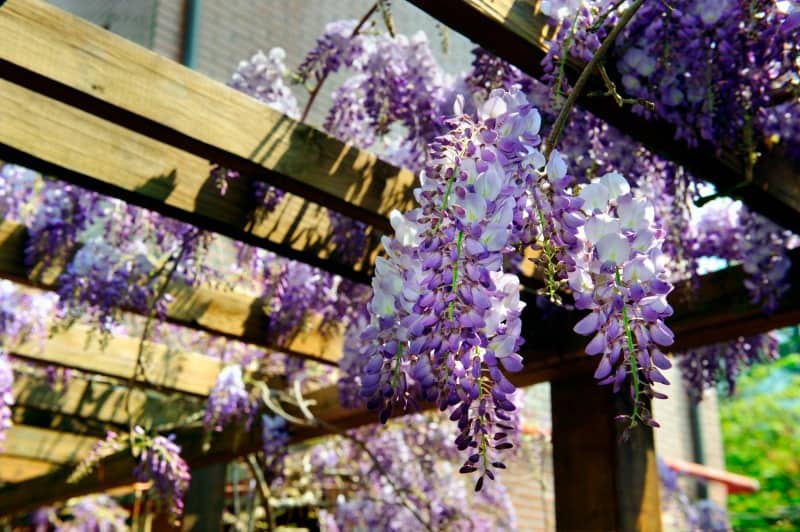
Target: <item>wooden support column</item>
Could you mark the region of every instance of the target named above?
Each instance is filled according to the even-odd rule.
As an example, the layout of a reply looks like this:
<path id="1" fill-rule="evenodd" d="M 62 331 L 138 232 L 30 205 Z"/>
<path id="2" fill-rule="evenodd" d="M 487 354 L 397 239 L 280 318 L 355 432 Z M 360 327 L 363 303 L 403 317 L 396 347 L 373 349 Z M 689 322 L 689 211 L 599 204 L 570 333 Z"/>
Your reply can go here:
<path id="1" fill-rule="evenodd" d="M 226 471 L 227 464 L 219 463 L 200 468 L 193 469 L 190 485 L 185 497 L 185 510 L 182 527 L 184 532 L 216 532 L 221 529 L 224 506 Z"/>
<path id="2" fill-rule="evenodd" d="M 658 472 L 654 449 L 652 428 L 638 427 L 632 431 L 630 441 L 619 442 L 620 433 L 614 418 L 618 413 L 629 412 L 626 399 L 620 395 L 614 397 L 609 387 L 597 385 L 590 375 L 551 382 L 553 428 L 552 432 L 555 488 L 556 526 L 558 530 L 609 530 L 661 532 L 661 522 Z"/>

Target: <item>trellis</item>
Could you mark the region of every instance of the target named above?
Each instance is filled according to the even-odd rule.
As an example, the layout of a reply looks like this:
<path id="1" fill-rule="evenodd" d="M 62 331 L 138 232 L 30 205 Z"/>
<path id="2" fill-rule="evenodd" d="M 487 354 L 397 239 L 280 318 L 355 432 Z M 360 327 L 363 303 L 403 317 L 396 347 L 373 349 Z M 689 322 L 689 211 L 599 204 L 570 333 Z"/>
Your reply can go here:
<path id="1" fill-rule="evenodd" d="M 415 176 L 271 110 L 244 95 L 37 0 L 10 0 L 0 11 L 0 159 L 25 166 L 357 281 L 367 283 L 378 251 L 377 235 L 389 229 L 388 212 L 409 207 Z M 525 369 L 511 378 L 517 386 L 552 381 L 557 524 L 561 529 L 660 529 L 657 475 L 651 431 L 637 429 L 631 442 L 619 445 L 612 417 L 625 401 L 596 386 L 591 377 L 593 362 L 583 355 L 583 345 L 571 332 L 576 316 L 543 317 L 529 304 L 524 315 Z M 0 517 L 72 497 L 130 483 L 133 460 L 128 451 L 106 458 L 98 472 L 72 485 L 65 482 L 79 451 L 96 438 L 93 427 L 124 425 L 128 418 L 117 406 L 127 389 L 119 384 L 73 380 L 58 400 L 42 391 L 42 382 L 27 376 L 18 381 L 15 392 L 19 409 L 49 412 L 59 418 L 78 420 L 45 428 L 18 424 L 9 434 L 5 453 L 0 454 L 0 481 L 11 483 L 0 490 Z M 750 174 L 733 154 L 716 157 L 706 145 L 691 150 L 671 139 L 671 128 L 641 120 L 606 97 L 579 101 L 585 108 L 725 191 L 734 188 L 755 209 L 791 230 L 800 231 L 800 173 L 778 154 L 767 152 Z M 740 266 L 701 277 L 699 291 L 680 285 L 670 298 L 676 312 L 670 321 L 679 351 L 800 322 L 800 285 L 795 281 L 776 312 L 768 316 L 749 301 Z M 342 338 L 326 339 L 316 330 L 299 333 L 287 346 L 265 341 L 268 320 L 256 295 L 211 289 L 175 287 L 167 318 L 173 323 L 333 365 L 341 356 Z M 545 39 L 553 30 L 528 2 L 505 0 L 411 0 L 416 5 L 535 77 L 546 48 Z M 166 404 L 157 391 L 180 392 L 189 407 L 209 392 L 220 369 L 220 361 L 201 353 L 175 352 L 151 341 L 152 364 L 133 392 L 134 408 L 151 416 L 183 413 L 182 405 Z M 8 347 L 14 356 L 123 380 L 133 376 L 139 340 L 115 336 L 106 347 L 84 341 L 88 331 L 77 326 L 50 337 L 43 346 L 26 343 Z M 192 466 L 225 462 L 261 448 L 260 434 L 230 430 L 214 437 L 206 450 L 200 428 L 176 430 L 185 460 Z M 338 262 L 325 209 L 340 211 L 369 225 L 370 249 L 361 262 L 351 268 Z M 0 223 L 0 274 L 32 290 L 53 290 L 55 277 L 29 278 L 23 263 L 24 227 L 7 221 Z M 315 416 L 344 428 L 376 421 L 374 413 L 341 408 L 335 387 L 311 394 Z M 289 192 L 279 209 L 261 220 L 251 217 L 247 195 L 251 181 L 260 179 Z M 222 198 L 208 177 L 212 161 L 242 173 Z M 322 433 L 322 428 L 294 430 L 294 442 Z M 523 283 L 529 288 L 537 287 L 536 271 L 528 270 Z M 797 282 L 800 266 L 793 267 L 790 277 Z M 581 65 L 569 65 L 569 74 L 575 76 Z M 800 264 L 800 253 L 793 251 L 794 264 Z"/>

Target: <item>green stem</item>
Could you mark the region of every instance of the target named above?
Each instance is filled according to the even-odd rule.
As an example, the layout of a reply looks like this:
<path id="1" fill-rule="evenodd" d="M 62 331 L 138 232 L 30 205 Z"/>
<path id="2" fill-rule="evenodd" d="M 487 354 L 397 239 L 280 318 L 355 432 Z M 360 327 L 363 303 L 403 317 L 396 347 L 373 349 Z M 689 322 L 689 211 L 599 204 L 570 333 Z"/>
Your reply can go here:
<path id="1" fill-rule="evenodd" d="M 556 271 L 553 261 L 555 254 L 551 246 L 550 242 L 546 237 L 547 229 L 545 219 L 541 209 L 536 209 L 541 227 L 542 239 L 542 250 L 547 262 L 545 274 L 545 282 L 550 300 L 553 302 L 557 302 L 557 294 Z"/>
<path id="2" fill-rule="evenodd" d="M 635 426 L 639 415 L 638 411 L 640 388 L 640 383 L 638 373 L 638 364 L 636 359 L 635 346 L 628 313 L 627 305 L 623 304 L 622 312 L 624 329 L 626 334 L 632 378 L 634 390 L 633 407 L 633 411 L 631 415 L 631 426 Z M 617 286 L 621 286 L 621 281 L 619 269 L 615 271 L 615 278 Z"/>
<path id="3" fill-rule="evenodd" d="M 395 365 L 393 377 L 392 382 L 392 388 L 396 388 L 399 378 L 400 369 L 401 365 L 401 359 L 403 348 L 402 343 L 398 342 L 398 344 L 395 356 Z"/>
<path id="4" fill-rule="evenodd" d="M 623 13 L 619 21 L 609 33 L 591 59 L 584 68 L 575 84 L 559 114 L 547 139 L 545 147 L 545 158 L 549 158 L 565 126 L 571 110 L 589 79 L 615 41 L 620 32 L 627 24 L 642 5 L 645 0 L 635 0 Z"/>
<path id="5" fill-rule="evenodd" d="M 576 12 L 573 18 L 569 35 L 565 41 L 559 66 L 559 71 L 555 86 L 555 92 L 556 104 L 561 95 L 561 87 L 565 73 L 565 67 L 574 36 L 580 12 L 579 8 Z"/>
<path id="6" fill-rule="evenodd" d="M 455 264 L 454 262 L 451 286 L 451 293 L 455 294 L 457 286 L 458 274 L 459 274 L 458 261 L 460 257 L 462 249 L 463 231 L 459 231 L 457 237 L 457 254 Z M 448 319 L 453 321 L 455 300 L 450 302 L 448 310 Z"/>
<path id="7" fill-rule="evenodd" d="M 442 211 L 446 210 L 449 204 L 449 197 L 451 193 L 457 170 L 457 167 L 454 166 L 453 173 L 448 180 L 447 186 L 445 192 L 441 209 Z"/>

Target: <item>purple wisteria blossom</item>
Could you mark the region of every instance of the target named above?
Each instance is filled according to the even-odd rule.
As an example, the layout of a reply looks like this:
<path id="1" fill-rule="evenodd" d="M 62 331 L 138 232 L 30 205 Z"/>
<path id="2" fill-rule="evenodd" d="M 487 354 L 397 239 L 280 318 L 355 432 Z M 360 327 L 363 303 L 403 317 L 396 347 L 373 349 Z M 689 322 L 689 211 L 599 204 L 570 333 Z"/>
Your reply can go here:
<path id="1" fill-rule="evenodd" d="M 126 523 L 128 512 L 110 496 L 101 494 L 69 500 L 62 511 L 62 517 L 56 524 L 53 532 L 122 532 L 130 529 Z"/>
<path id="2" fill-rule="evenodd" d="M 314 446 L 303 456 L 288 458 L 290 474 L 298 463 L 311 464 L 313 484 L 309 488 L 323 491 L 336 490 L 339 494 L 325 519 L 326 530 L 368 529 L 373 530 L 417 530 L 427 525 L 432 530 L 513 530 L 515 526 L 514 510 L 501 478 L 485 487 L 478 493 L 471 493 L 466 484 L 456 474 L 459 452 L 452 438 L 456 430 L 443 414 L 410 414 L 408 421 L 416 428 L 412 432 L 395 423 L 380 427 L 369 426 L 349 431 L 348 437 L 332 439 Z M 371 457 L 351 437 L 367 444 Z"/>
<path id="3" fill-rule="evenodd" d="M 0 351 L 0 451 L 5 439 L 6 431 L 12 426 L 12 412 L 11 408 L 15 402 L 13 394 L 13 389 L 14 377 L 8 356 L 5 352 Z"/>
<path id="4" fill-rule="evenodd" d="M 297 101 L 289 86 L 285 82 L 288 72 L 285 62 L 286 54 L 282 48 L 273 48 L 266 54 L 259 50 L 250 59 L 241 61 L 228 84 L 232 87 L 258 100 L 273 109 L 297 120 L 300 116 Z M 256 181 L 252 183 L 256 206 L 260 214 L 271 213 L 285 196 L 284 191 L 260 181 Z M 239 172 L 216 165 L 211 169 L 211 176 L 222 196 L 226 195 L 229 180 L 241 178 Z"/>
<path id="5" fill-rule="evenodd" d="M 538 147 L 539 115 L 518 91 L 507 92 L 499 90 L 484 103 L 478 122 L 460 113 L 450 123 L 451 133 L 438 139 L 430 150 L 437 155 L 421 177 L 421 186 L 413 193 L 421 206 L 403 215 L 396 212 L 391 216 L 395 237 L 382 240 L 389 257 L 378 259 L 370 306 L 371 322 L 363 334 L 361 393 L 369 407 L 381 410 L 380 419 L 385 422 L 396 404 L 403 409 L 412 408 L 422 399 L 435 401 L 442 410 L 452 408 L 451 419 L 458 422 L 460 433 L 456 441 L 458 448 L 470 454 L 461 471 L 481 471 L 476 488 L 481 489 L 484 475 L 494 479 L 493 469 L 504 466 L 494 455 L 513 446 L 506 438 L 513 430 L 511 414 L 516 408 L 508 397 L 515 389 L 502 372 L 522 369 L 522 359 L 517 352 L 521 342 L 519 278 L 503 271 L 503 260 L 528 233 L 526 226 L 532 200 L 525 191 L 545 161 Z"/>
<path id="6" fill-rule="evenodd" d="M 773 361 L 779 358 L 779 340 L 773 332 L 749 337 L 741 337 L 733 341 L 714 344 L 693 349 L 684 353 L 679 354 L 678 365 L 690 396 L 696 402 L 701 400 L 706 389 L 713 388 L 718 384 L 724 384 L 729 394 L 734 394 L 738 375 L 745 369 L 759 362 Z"/>
<path id="7" fill-rule="evenodd" d="M 673 522 L 676 529 L 683 529 L 706 532 L 727 532 L 730 528 L 726 512 L 712 501 L 708 499 L 704 499 L 692 501 L 686 490 L 679 481 L 680 475 L 668 467 L 659 456 L 658 461 L 658 467 L 661 489 L 662 509 Z"/>
<path id="8" fill-rule="evenodd" d="M 620 173 L 609 173 L 583 187 L 580 193 L 587 219 L 581 231 L 587 246 L 576 255 L 577 268 L 570 276 L 570 286 L 574 291 L 576 308 L 591 310 L 574 328 L 581 335 L 594 335 L 586 348 L 587 355 L 602 355 L 594 376 L 603 384 L 612 384 L 617 392 L 629 378 L 634 407 L 631 424 L 639 421 L 657 426 L 644 403 L 644 397 L 662 397 L 651 388 L 654 383 L 669 384 L 661 371 L 670 367 L 671 363 L 660 349 L 673 344 L 674 336 L 663 320 L 673 313 L 666 297 L 673 287 L 667 280 L 661 246 L 665 235 L 663 230 L 656 226 L 654 208 L 646 199 L 633 194 L 627 181 Z"/>
<path id="9" fill-rule="evenodd" d="M 228 84 L 232 87 L 266 104 L 276 110 L 296 120 L 300 115 L 297 101 L 290 88 L 285 82 L 288 70 L 285 64 L 286 54 L 282 48 L 277 47 L 271 49 L 266 54 L 262 51 L 258 51 L 248 60 L 241 61 Z"/>
<path id="10" fill-rule="evenodd" d="M 103 459 L 125 448 L 125 444 L 127 439 L 127 435 L 121 435 L 112 431 L 107 431 L 105 438 L 97 441 L 92 447 L 85 457 L 80 461 L 67 480 L 68 484 L 76 482 L 90 474 Z"/>
<path id="11" fill-rule="evenodd" d="M 254 401 L 249 392 L 245 387 L 241 365 L 233 364 L 225 367 L 221 370 L 207 400 L 205 413 L 203 419 L 206 430 L 222 431 L 224 427 L 233 422 L 244 420 L 247 428 L 251 426 L 255 409 Z"/>
<path id="12" fill-rule="evenodd" d="M 183 512 L 184 507 L 183 496 L 188 488 L 191 476 L 188 465 L 180 456 L 181 448 L 174 442 L 172 437 L 166 437 L 159 435 L 152 437 L 147 436 L 142 428 L 137 426 L 131 434 L 131 446 L 138 461 L 132 475 L 137 481 L 144 482 L 152 481 L 162 507 L 168 514 L 171 521 L 178 522 Z"/>
<path id="13" fill-rule="evenodd" d="M 262 444 L 262 450 L 266 469 L 265 474 L 269 482 L 282 477 L 284 462 L 288 453 L 289 438 L 288 429 L 288 425 L 285 419 L 279 416 L 269 415 L 261 415 Z"/>

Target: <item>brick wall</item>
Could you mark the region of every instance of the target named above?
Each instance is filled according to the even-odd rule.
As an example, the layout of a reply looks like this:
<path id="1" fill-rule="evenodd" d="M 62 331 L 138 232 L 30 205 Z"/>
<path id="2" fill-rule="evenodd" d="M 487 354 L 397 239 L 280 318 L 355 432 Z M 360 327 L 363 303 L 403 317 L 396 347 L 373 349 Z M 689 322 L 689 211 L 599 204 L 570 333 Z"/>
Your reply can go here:
<path id="1" fill-rule="evenodd" d="M 513 461 L 503 476 L 503 481 L 508 490 L 516 512 L 517 528 L 520 532 L 543 532 L 555 530 L 555 513 L 552 448 L 549 436 L 551 430 L 550 387 L 549 382 L 529 387 L 526 391 L 526 402 L 522 415 L 525 422 L 537 427 L 548 436 L 542 437 L 525 436 L 519 458 Z"/>
<path id="2" fill-rule="evenodd" d="M 327 0 L 323 2 L 275 0 L 203 0 L 196 68 L 211 77 L 224 82 L 228 80 L 240 60 L 248 58 L 260 49 L 265 51 L 280 45 L 287 53 L 287 67 L 296 68 L 329 22 L 341 19 L 360 19 L 373 4 L 373 0 Z M 448 30 L 449 48 L 447 54 L 442 51 L 436 21 L 406 2 L 394 2 L 393 12 L 398 32 L 411 35 L 420 29 L 427 34 L 436 57 L 448 72 L 459 73 L 469 68 L 472 46 L 466 38 Z M 185 0 L 158 0 L 153 45 L 153 50 L 175 60 L 180 60 Z M 320 125 L 330 104 L 332 91 L 343 81 L 344 76 L 332 76 L 318 97 L 310 114 L 310 123 Z M 307 96 L 300 86 L 295 92 L 302 108 Z"/>
<path id="3" fill-rule="evenodd" d="M 700 461 L 696 455 L 692 439 L 692 429 L 690 413 L 691 400 L 688 395 L 677 366 L 673 366 L 670 370 L 664 372 L 667 379 L 671 382 L 670 386 L 657 386 L 658 390 L 668 395 L 668 399 L 655 401 L 653 406 L 654 416 L 661 425 L 655 432 L 655 443 L 656 451 L 659 456 L 695 462 Z M 703 462 L 710 467 L 725 469 L 721 430 L 716 391 L 707 391 L 698 407 L 702 436 Z M 725 486 L 717 483 L 709 483 L 708 488 L 709 497 L 717 504 L 726 508 L 727 491 Z M 697 483 L 689 479 L 684 479 L 682 483 L 689 494 L 697 494 Z M 674 531 L 676 515 L 664 515 L 664 529 Z"/>

